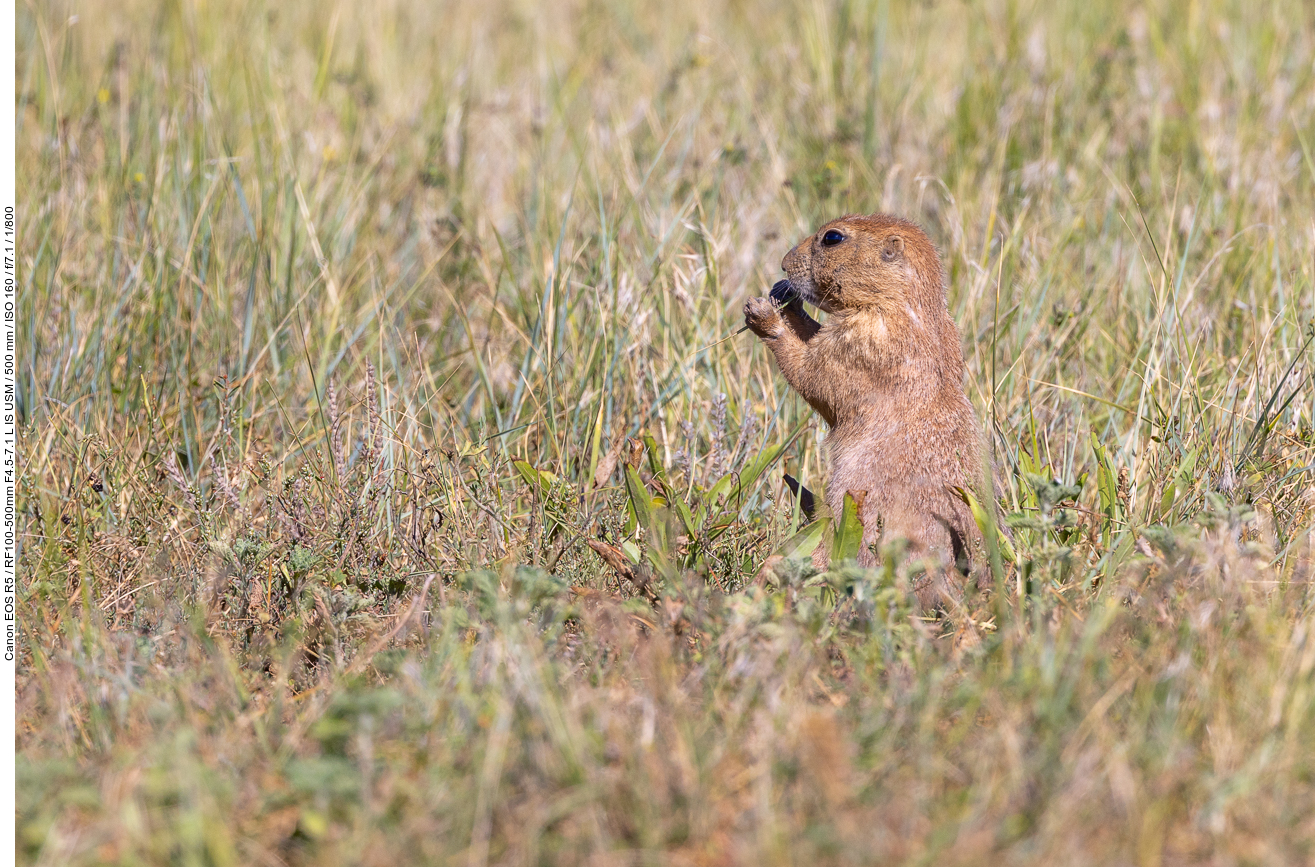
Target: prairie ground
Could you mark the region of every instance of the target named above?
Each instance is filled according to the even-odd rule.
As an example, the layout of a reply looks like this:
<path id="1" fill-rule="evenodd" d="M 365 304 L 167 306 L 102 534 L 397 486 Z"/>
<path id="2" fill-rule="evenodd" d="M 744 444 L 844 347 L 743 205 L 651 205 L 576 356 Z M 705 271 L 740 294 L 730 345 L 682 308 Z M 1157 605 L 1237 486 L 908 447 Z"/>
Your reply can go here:
<path id="1" fill-rule="evenodd" d="M 1315 285 L 1315 10 L 1304 0 L 861 2 L 392 0 L 369 4 L 192 0 L 23 3 L 17 11 L 20 475 L 19 862 L 26 864 L 965 864 L 1292 865 L 1315 862 L 1315 392 L 1310 388 Z M 994 587 L 939 617 L 918 617 L 897 574 L 784 560 L 765 586 L 753 578 L 801 526 L 782 472 L 822 487 L 825 427 L 784 383 L 752 334 L 736 334 L 744 298 L 765 293 L 787 248 L 828 217 L 879 209 L 919 220 L 940 248 L 969 367 L 966 386 L 994 446 L 1017 563 L 1000 562 Z"/>

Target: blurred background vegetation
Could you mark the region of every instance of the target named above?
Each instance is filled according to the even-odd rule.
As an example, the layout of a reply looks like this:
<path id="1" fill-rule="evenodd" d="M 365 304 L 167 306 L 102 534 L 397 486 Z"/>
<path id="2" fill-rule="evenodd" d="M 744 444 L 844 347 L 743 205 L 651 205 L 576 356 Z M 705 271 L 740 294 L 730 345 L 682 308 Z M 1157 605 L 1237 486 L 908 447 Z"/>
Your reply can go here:
<path id="1" fill-rule="evenodd" d="M 863 2 L 265 3 L 247 0 L 24 3 L 17 12 L 21 459 L 18 859 L 33 864 L 625 863 L 1296 864 L 1315 858 L 1315 634 L 1313 627 L 1311 322 L 1315 297 L 1315 11 L 1303 0 Z M 781 562 L 768 589 L 752 580 L 800 523 L 780 472 L 821 488 L 824 429 L 740 326 L 743 299 L 766 292 L 787 249 L 826 218 L 881 209 L 919 220 L 940 247 L 969 366 L 966 388 L 994 442 L 1019 559 L 992 591 L 937 619 L 919 618 L 890 574 Z"/>

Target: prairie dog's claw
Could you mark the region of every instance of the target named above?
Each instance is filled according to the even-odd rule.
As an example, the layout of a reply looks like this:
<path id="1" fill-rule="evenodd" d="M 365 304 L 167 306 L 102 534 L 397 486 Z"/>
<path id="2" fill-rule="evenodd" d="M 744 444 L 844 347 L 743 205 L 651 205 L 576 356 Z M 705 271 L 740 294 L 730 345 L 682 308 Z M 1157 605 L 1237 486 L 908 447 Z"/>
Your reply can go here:
<path id="1" fill-rule="evenodd" d="M 756 334 L 761 337 L 768 338 L 777 336 L 783 328 L 780 314 L 775 304 L 767 298 L 758 297 L 748 299 L 745 303 L 744 308 L 745 324 Z"/>

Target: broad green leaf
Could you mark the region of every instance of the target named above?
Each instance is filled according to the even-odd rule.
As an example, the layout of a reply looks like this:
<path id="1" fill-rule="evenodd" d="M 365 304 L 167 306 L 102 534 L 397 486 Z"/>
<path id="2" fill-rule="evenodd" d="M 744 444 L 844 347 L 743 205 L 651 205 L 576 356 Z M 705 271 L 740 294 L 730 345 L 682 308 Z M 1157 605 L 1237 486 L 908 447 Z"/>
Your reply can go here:
<path id="1" fill-rule="evenodd" d="M 542 498 L 546 499 L 551 489 L 552 483 L 557 479 L 556 475 L 548 471 L 538 470 L 534 468 L 527 462 L 523 460 L 513 460 L 513 466 L 528 485 L 538 493 Z"/>
<path id="2" fill-rule="evenodd" d="M 1010 563 L 1017 563 L 1017 555 L 1010 539 L 995 520 L 993 515 L 986 510 L 973 492 L 966 488 L 956 488 L 955 493 L 968 505 L 981 535 L 988 545 L 988 553 L 994 539 L 994 546 L 1003 560 Z"/>
<path id="3" fill-rule="evenodd" d="M 1187 451 L 1183 456 L 1177 468 L 1174 473 L 1172 482 L 1166 486 L 1159 505 L 1158 520 L 1166 520 L 1173 508 L 1181 498 L 1189 493 L 1195 486 L 1195 468 L 1200 448 L 1195 448 Z"/>
<path id="4" fill-rule="evenodd" d="M 1199 446 L 1191 449 L 1186 452 L 1183 457 L 1176 472 L 1178 476 L 1184 483 L 1185 487 L 1191 487 L 1196 478 L 1196 466 L 1200 451 Z"/>
<path id="5" fill-rule="evenodd" d="M 698 507 L 693 516 L 695 526 L 703 529 L 708 540 L 714 539 L 733 524 L 735 520 L 724 520 L 728 514 L 737 513 L 742 505 L 744 494 L 754 486 L 763 475 L 805 428 L 806 424 L 801 424 L 780 444 L 770 447 L 747 461 L 738 469 L 727 473 L 717 480 L 702 496 Z"/>
<path id="6" fill-rule="evenodd" d="M 846 492 L 840 521 L 835 522 L 833 542 L 831 552 L 832 562 L 856 559 L 861 548 L 863 532 L 863 528 L 858 513 L 858 506 L 850 494 Z"/>
<path id="7" fill-rule="evenodd" d="M 722 504 L 718 503 L 719 498 L 723 500 L 729 492 L 737 479 L 738 474 L 734 472 L 729 472 L 719 479 L 703 494 L 696 515 L 696 520 L 701 527 L 713 516 L 714 510 L 720 515 Z"/>
<path id="8" fill-rule="evenodd" d="M 626 463 L 624 471 L 627 492 L 639 526 L 651 533 L 654 523 L 654 503 L 635 468 Z"/>
<path id="9" fill-rule="evenodd" d="M 697 537 L 695 520 L 688 506 L 681 497 L 679 492 L 664 484 L 663 487 L 668 503 L 683 523 L 686 536 L 692 541 Z"/>
<path id="10" fill-rule="evenodd" d="M 780 556 L 786 558 L 806 558 L 811 556 L 831 528 L 831 518 L 822 518 L 812 522 L 799 530 L 788 538 L 773 552 L 773 556 Z"/>
<path id="11" fill-rule="evenodd" d="M 463 457 L 472 457 L 485 451 L 486 446 L 482 442 L 474 440 L 470 440 L 463 443 L 458 447 L 457 452 L 458 456 Z"/>
<path id="12" fill-rule="evenodd" d="M 737 472 L 729 473 L 717 481 L 705 496 L 700 512 L 707 508 L 707 516 L 704 520 L 714 520 L 724 514 L 738 512 L 745 494 L 782 454 L 793 439 L 793 435 L 786 442 L 766 449 L 750 460 Z M 709 539 L 715 538 L 725 531 L 733 522 L 727 522 L 717 530 L 708 534 Z M 726 495 L 721 507 L 717 507 L 716 500 L 724 490 Z"/>
<path id="13" fill-rule="evenodd" d="M 650 496 L 636 468 L 625 464 L 625 481 L 630 503 L 638 525 L 645 530 L 647 545 L 644 553 L 660 575 L 668 575 L 671 570 L 668 520 L 671 513 L 664 500 Z"/>
<path id="14" fill-rule="evenodd" d="M 1172 481 L 1165 486 L 1159 502 L 1156 517 L 1157 520 L 1163 520 L 1171 510 L 1173 505 L 1177 498 L 1178 491 L 1176 482 Z"/>
<path id="15" fill-rule="evenodd" d="M 645 446 L 651 474 L 655 480 L 664 485 L 667 481 L 665 469 L 662 463 L 656 442 L 651 434 L 645 433 L 640 437 Z"/>
<path id="16" fill-rule="evenodd" d="M 1024 438 L 1020 442 L 1018 452 L 1018 464 L 1022 478 L 1027 478 L 1028 474 L 1052 476 L 1046 472 L 1041 458 L 1035 419 L 1029 406 L 1028 430 Z M 1019 505 L 1023 508 L 1034 508 L 1038 505 L 1035 492 L 1029 485 L 1023 485 L 1019 491 L 1020 497 Z M 1030 439 L 1030 450 L 1028 446 L 1028 439 Z"/>
<path id="17" fill-rule="evenodd" d="M 789 441 L 770 447 L 745 463 L 731 487 L 731 499 L 737 499 L 747 490 L 751 488 L 766 471 L 780 456 L 785 451 Z"/>
<path id="18" fill-rule="evenodd" d="M 600 396 L 597 416 L 594 422 L 590 446 L 590 458 L 588 472 L 582 482 L 585 490 L 589 489 L 595 477 L 602 451 L 601 446 L 601 441 L 604 411 L 606 404 L 605 396 Z"/>
<path id="19" fill-rule="evenodd" d="M 1105 447 L 1096 437 L 1094 430 L 1091 434 L 1091 444 L 1097 460 L 1097 482 L 1101 511 L 1104 516 L 1102 523 L 1102 545 L 1108 547 L 1114 523 L 1122 519 L 1117 488 L 1117 477 Z"/>

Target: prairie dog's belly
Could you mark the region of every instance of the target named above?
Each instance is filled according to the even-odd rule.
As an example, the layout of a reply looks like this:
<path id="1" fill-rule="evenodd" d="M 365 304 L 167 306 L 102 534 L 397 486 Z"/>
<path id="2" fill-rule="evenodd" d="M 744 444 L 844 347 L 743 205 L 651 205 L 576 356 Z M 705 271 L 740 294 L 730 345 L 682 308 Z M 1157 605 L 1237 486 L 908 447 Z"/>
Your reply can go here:
<path id="1" fill-rule="evenodd" d="M 879 514 L 887 521 L 898 516 L 952 510 L 950 489 L 968 482 L 965 478 L 952 477 L 947 462 L 937 459 L 935 444 L 924 441 L 925 425 L 907 425 L 888 415 L 881 418 L 856 419 L 853 424 L 837 426 L 828 437 L 829 459 L 826 499 L 833 512 L 839 513 L 846 491 L 866 491 L 864 513 Z"/>
<path id="2" fill-rule="evenodd" d="M 837 426 L 827 438 L 829 471 L 828 476 L 827 501 L 835 510 L 841 506 L 845 492 L 851 490 L 864 490 L 875 505 L 884 501 L 892 488 L 907 484 L 918 469 L 908 463 L 908 437 L 899 424 L 884 419 L 877 421 L 856 420 L 853 424 Z"/>

